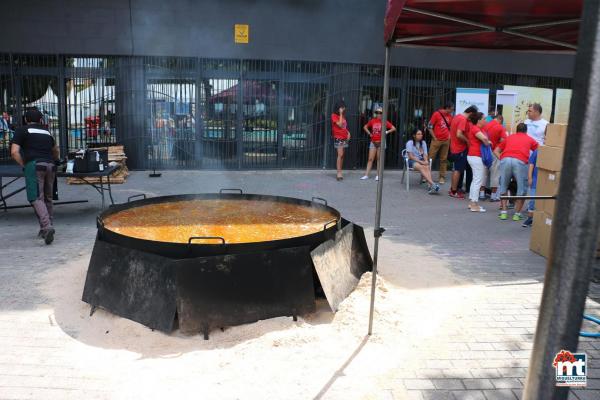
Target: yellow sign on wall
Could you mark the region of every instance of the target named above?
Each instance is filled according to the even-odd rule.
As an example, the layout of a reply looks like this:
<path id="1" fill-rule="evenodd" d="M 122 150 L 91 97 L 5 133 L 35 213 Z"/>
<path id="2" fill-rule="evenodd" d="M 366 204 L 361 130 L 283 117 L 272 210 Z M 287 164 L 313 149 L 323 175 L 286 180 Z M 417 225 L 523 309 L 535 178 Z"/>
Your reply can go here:
<path id="1" fill-rule="evenodd" d="M 249 43 L 249 25 L 247 24 L 235 24 L 234 31 L 234 37 L 235 43 L 241 43 L 245 44 Z"/>

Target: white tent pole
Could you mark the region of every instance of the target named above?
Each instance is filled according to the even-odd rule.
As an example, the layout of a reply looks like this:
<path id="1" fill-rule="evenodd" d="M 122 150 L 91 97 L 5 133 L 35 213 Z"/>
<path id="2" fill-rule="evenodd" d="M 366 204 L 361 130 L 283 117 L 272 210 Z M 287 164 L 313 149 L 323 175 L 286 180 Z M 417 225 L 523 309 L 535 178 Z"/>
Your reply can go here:
<path id="1" fill-rule="evenodd" d="M 388 110 L 389 104 L 389 84 L 390 62 L 390 46 L 386 44 L 385 51 L 384 82 L 383 89 L 383 104 L 382 123 L 381 127 L 382 133 L 381 146 L 381 153 L 378 161 L 377 172 L 379 178 L 377 186 L 377 195 L 375 219 L 374 230 L 374 250 L 371 293 L 368 335 L 372 335 L 372 330 L 373 322 L 377 272 L 378 259 L 379 239 L 384 230 L 380 225 L 381 216 L 382 196 L 386 146 Z"/>

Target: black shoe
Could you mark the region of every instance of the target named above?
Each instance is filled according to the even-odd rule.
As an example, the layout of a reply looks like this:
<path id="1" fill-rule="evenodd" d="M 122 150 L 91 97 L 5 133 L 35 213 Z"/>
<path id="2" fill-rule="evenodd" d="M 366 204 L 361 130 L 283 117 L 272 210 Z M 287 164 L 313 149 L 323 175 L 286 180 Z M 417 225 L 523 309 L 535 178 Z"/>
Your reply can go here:
<path id="1" fill-rule="evenodd" d="M 532 217 L 528 217 L 522 224 L 522 227 L 526 227 L 525 228 L 533 226 L 532 225 L 533 219 Z"/>
<path id="2" fill-rule="evenodd" d="M 43 238 L 44 234 L 44 231 L 41 229 L 40 229 L 37 235 L 37 238 L 41 238 L 39 239 Z"/>
<path id="3" fill-rule="evenodd" d="M 44 241 L 46 245 L 50 245 L 53 242 L 54 238 L 55 231 L 53 228 L 47 229 L 49 230 L 44 231 L 43 235 Z"/>

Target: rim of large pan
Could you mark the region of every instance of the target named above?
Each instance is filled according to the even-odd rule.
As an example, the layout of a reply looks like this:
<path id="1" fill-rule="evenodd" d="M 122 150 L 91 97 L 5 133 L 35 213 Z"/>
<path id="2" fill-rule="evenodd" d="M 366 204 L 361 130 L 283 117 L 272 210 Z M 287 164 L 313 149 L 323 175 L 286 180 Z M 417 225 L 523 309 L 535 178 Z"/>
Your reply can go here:
<path id="1" fill-rule="evenodd" d="M 313 235 L 328 231 L 333 228 L 339 227 L 341 220 L 341 215 L 338 210 L 328 205 L 326 200 L 315 197 L 311 200 L 282 196 L 244 193 L 240 194 L 224 193 L 202 193 L 198 194 L 184 194 L 149 197 L 112 206 L 98 215 L 97 220 L 97 227 L 101 234 L 105 232 L 118 239 L 138 241 L 145 244 L 189 246 L 193 247 L 202 246 L 232 246 L 255 245 L 262 243 L 268 243 L 275 244 L 309 237 Z M 105 227 L 103 220 L 109 216 L 128 209 L 147 205 L 192 200 L 197 199 L 205 200 L 216 199 L 247 200 L 265 200 L 296 204 L 310 207 L 314 207 L 329 211 L 336 217 L 325 224 L 323 231 L 318 231 L 305 235 L 288 238 L 256 242 L 232 243 L 199 242 L 185 243 L 176 242 L 156 241 L 138 238 L 118 233 Z"/>

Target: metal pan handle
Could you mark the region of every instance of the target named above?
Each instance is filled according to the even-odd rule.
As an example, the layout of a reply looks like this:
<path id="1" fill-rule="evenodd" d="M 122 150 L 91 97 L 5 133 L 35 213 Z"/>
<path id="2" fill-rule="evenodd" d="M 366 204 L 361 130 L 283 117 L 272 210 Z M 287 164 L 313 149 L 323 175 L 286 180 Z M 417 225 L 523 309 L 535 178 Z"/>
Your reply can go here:
<path id="1" fill-rule="evenodd" d="M 219 194 L 224 194 L 222 193 L 230 191 L 228 192 L 234 191 L 239 192 L 240 195 L 244 193 L 243 192 L 242 189 L 232 188 L 224 188 L 219 190 Z"/>
<path id="2" fill-rule="evenodd" d="M 332 225 L 330 224 L 335 223 L 337 226 L 338 221 L 337 217 L 336 219 L 334 219 L 324 224 L 324 230 L 327 230 L 329 225 Z"/>
<path id="3" fill-rule="evenodd" d="M 328 203 L 326 199 L 318 197 L 312 197 L 311 202 L 315 202 L 315 200 L 318 200 L 324 203 L 325 206 L 328 206 Z"/>
<path id="4" fill-rule="evenodd" d="M 500 196 L 501 201 L 502 200 L 529 200 L 527 199 L 536 200 L 556 200 L 558 196 L 554 195 L 525 195 L 523 196 Z"/>
<path id="5" fill-rule="evenodd" d="M 132 198 L 133 199 L 139 197 L 143 197 L 143 199 L 146 199 L 146 194 L 142 194 L 144 193 L 140 194 L 139 194 L 128 197 L 127 202 L 130 202 Z"/>
<path id="6" fill-rule="evenodd" d="M 188 239 L 188 245 L 191 245 L 193 240 L 219 240 L 222 242 L 219 244 L 223 245 L 226 243 L 224 238 L 215 236 L 211 237 L 197 236 L 193 236 Z"/>

